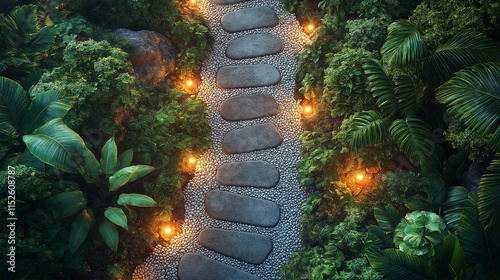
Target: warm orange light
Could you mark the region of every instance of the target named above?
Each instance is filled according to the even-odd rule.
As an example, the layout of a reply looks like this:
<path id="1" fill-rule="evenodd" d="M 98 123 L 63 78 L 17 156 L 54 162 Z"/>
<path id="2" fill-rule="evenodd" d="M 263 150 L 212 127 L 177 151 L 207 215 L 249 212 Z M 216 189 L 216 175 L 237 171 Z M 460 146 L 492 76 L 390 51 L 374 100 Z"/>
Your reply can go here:
<path id="1" fill-rule="evenodd" d="M 357 179 L 360 180 L 364 179 L 363 178 L 363 175 L 359 174 L 358 176 L 357 174 Z"/>
<path id="2" fill-rule="evenodd" d="M 315 27 L 313 24 L 309 24 L 307 27 L 307 28 L 309 31 L 313 31 Z"/>
<path id="3" fill-rule="evenodd" d="M 196 163 L 196 158 L 194 157 L 190 157 L 189 159 L 189 163 L 193 164 Z"/>
<path id="4" fill-rule="evenodd" d="M 312 111 L 312 107 L 310 106 L 305 106 L 304 108 L 304 112 L 307 114 L 311 113 Z"/>
<path id="5" fill-rule="evenodd" d="M 190 0 L 191 4 L 196 4 L 196 0 Z"/>
<path id="6" fill-rule="evenodd" d="M 172 232 L 171 228 L 167 227 L 166 226 L 165 230 L 164 230 L 167 235 L 171 233 Z"/>
<path id="7" fill-rule="evenodd" d="M 191 80 L 188 80 L 186 83 L 187 86 L 190 87 L 194 84 L 193 83 Z"/>

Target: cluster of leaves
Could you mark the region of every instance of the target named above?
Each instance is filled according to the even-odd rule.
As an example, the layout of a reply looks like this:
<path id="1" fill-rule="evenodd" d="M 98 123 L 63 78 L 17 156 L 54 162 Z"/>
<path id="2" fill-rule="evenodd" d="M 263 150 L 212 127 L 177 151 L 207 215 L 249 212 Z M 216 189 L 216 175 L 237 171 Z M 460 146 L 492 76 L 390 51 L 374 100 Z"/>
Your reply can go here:
<path id="1" fill-rule="evenodd" d="M 424 190 L 424 187 L 430 184 L 429 178 L 421 174 L 410 171 L 406 172 L 402 170 L 397 170 L 394 172 L 388 172 L 383 175 L 381 180 L 383 184 L 387 191 L 388 195 L 392 201 L 403 201 L 407 198 L 409 193 L 419 192 Z"/>

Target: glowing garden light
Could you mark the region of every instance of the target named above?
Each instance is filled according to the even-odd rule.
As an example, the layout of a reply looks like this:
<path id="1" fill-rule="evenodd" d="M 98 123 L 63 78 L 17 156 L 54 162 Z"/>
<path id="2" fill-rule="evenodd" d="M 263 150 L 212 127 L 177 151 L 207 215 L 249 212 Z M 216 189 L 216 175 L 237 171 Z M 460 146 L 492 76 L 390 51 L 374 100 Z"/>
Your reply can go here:
<path id="1" fill-rule="evenodd" d="M 172 231 L 170 227 L 166 227 L 164 230 L 165 234 L 169 235 Z"/>
<path id="2" fill-rule="evenodd" d="M 186 84 L 189 88 L 190 87 L 193 85 L 193 81 L 189 80 L 186 82 Z"/>
<path id="3" fill-rule="evenodd" d="M 357 174 L 357 179 L 360 180 L 364 179 L 363 178 L 363 175 L 359 174 L 358 176 Z"/>
<path id="4" fill-rule="evenodd" d="M 189 161 L 190 164 L 195 164 L 197 160 L 196 159 L 195 157 L 190 157 L 188 161 Z"/>
<path id="5" fill-rule="evenodd" d="M 196 0 L 190 0 L 190 3 L 194 5 L 196 4 Z"/>
<path id="6" fill-rule="evenodd" d="M 307 27 L 308 31 L 312 32 L 315 28 L 316 27 L 312 24 L 309 24 Z"/>

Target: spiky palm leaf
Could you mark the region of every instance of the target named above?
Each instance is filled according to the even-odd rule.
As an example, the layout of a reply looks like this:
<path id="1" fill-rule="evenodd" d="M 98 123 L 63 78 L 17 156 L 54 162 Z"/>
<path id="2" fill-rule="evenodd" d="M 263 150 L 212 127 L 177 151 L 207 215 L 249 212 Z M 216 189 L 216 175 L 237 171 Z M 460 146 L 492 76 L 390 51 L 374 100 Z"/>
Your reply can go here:
<path id="1" fill-rule="evenodd" d="M 428 280 L 437 279 L 437 275 L 433 271 L 429 260 L 424 257 L 409 255 L 397 249 L 387 249 L 381 252 L 368 251 L 367 256 L 370 263 L 374 270 L 385 279 L 392 280 Z"/>
<path id="2" fill-rule="evenodd" d="M 388 28 L 388 35 L 386 41 L 381 50 L 382 55 L 385 61 L 389 64 L 393 63 L 401 66 L 405 66 L 413 64 L 420 60 L 429 54 L 426 43 L 423 40 L 419 30 L 412 22 L 405 20 L 400 20 L 392 23 Z"/>
<path id="3" fill-rule="evenodd" d="M 377 99 L 377 104 L 380 110 L 386 115 L 390 117 L 397 113 L 398 103 L 395 94 L 395 85 L 391 76 L 387 72 L 385 68 L 380 61 L 371 59 L 366 62 L 363 66 L 365 73 L 368 77 L 369 85 L 370 92 L 372 93 L 373 97 Z"/>
<path id="4" fill-rule="evenodd" d="M 465 124 L 467 128 L 477 133 L 482 137 L 486 137 L 489 134 L 493 134 L 490 140 L 490 145 L 497 150 L 500 148 L 500 63 L 486 63 L 477 65 L 457 72 L 455 76 L 448 81 L 439 88 L 436 94 L 436 100 L 447 105 L 448 109 L 453 110 Z"/>
<path id="5" fill-rule="evenodd" d="M 404 116 L 416 115 L 418 109 L 422 102 L 424 88 L 421 82 L 418 78 L 408 75 L 404 75 L 396 78 L 395 96 L 397 101 L 397 105 L 400 113 Z"/>
<path id="6" fill-rule="evenodd" d="M 437 86 L 445 82 L 451 78 L 455 72 L 479 63 L 492 62 L 496 62 L 500 61 L 500 45 L 482 34 L 478 33 L 463 32 L 456 35 L 446 43 L 437 48 L 434 52 L 422 60 L 422 67 L 420 71 L 422 78 L 427 82 Z"/>
<path id="7" fill-rule="evenodd" d="M 500 230 L 500 153 L 498 153 L 496 159 L 492 161 L 492 162 L 488 169 L 491 173 L 485 175 L 481 178 L 480 185 L 480 191 L 478 194 L 479 198 L 478 207 L 481 221 L 486 225 L 492 226 L 498 230 Z"/>
<path id="8" fill-rule="evenodd" d="M 412 117 L 406 117 L 408 118 L 395 120 L 392 124 L 389 129 L 390 134 L 397 143 L 400 149 L 407 155 L 417 164 L 421 167 L 425 167 L 430 163 L 433 144 L 434 144 L 430 138 L 431 134 L 425 123 L 419 119 Z"/>
<path id="9" fill-rule="evenodd" d="M 478 199 L 476 193 L 469 193 L 467 200 L 465 203 L 463 211 L 457 229 L 457 236 L 459 239 L 460 243 L 466 254 L 466 261 L 470 264 L 476 265 L 477 264 L 482 265 L 485 270 L 496 272 L 500 266 L 500 235 L 493 228 L 485 229 L 479 218 L 479 212 L 477 206 Z"/>
<path id="10" fill-rule="evenodd" d="M 358 150 L 373 144 L 388 135 L 388 129 L 390 124 L 389 120 L 383 118 L 382 114 L 379 112 L 371 110 L 373 111 L 366 111 L 359 113 L 353 121 L 351 125 L 349 130 L 350 138 L 350 146 L 352 150 Z"/>
<path id="11" fill-rule="evenodd" d="M 443 206 L 444 219 L 445 219 L 448 229 L 453 232 L 456 230 L 466 201 L 468 196 L 468 191 L 464 187 L 460 186 L 453 186 L 448 189 L 447 198 Z"/>

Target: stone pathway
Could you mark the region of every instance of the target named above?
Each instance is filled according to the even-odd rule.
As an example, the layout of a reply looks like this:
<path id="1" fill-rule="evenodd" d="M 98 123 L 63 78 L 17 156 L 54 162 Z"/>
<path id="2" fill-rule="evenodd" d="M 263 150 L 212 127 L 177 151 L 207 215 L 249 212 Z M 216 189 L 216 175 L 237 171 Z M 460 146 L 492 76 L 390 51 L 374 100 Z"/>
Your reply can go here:
<path id="1" fill-rule="evenodd" d="M 211 25 L 210 29 L 216 40 L 215 46 L 202 69 L 202 82 L 199 95 L 207 104 L 212 132 L 213 147 L 199 159 L 195 175 L 184 191 L 186 214 L 181 233 L 166 247 L 158 246 L 148 260 L 135 271 L 134 279 L 227 280 L 279 279 L 277 275 L 279 268 L 300 244 L 298 236 L 300 229 L 301 205 L 306 197 L 297 181 L 296 164 L 300 158 L 301 152 L 299 137 L 301 133 L 300 120 L 301 107 L 294 98 L 296 62 L 293 56 L 308 39 L 293 15 L 282 9 L 280 0 L 204 0 L 199 3 L 200 9 Z"/>

